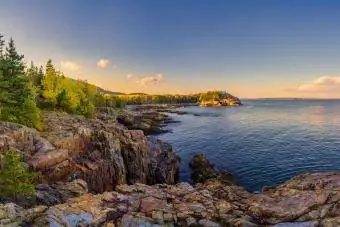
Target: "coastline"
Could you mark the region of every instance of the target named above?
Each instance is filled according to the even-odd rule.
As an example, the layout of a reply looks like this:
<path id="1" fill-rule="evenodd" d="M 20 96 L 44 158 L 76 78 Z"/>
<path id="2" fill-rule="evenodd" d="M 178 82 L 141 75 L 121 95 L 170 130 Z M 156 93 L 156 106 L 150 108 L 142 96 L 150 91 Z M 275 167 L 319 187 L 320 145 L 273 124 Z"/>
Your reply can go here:
<path id="1" fill-rule="evenodd" d="M 229 174 L 217 171 L 203 155 L 196 155 L 189 164 L 193 171 L 193 186 L 185 182 L 178 183 L 179 158 L 170 145 L 158 140 L 149 140 L 139 128 L 127 128 L 116 120 L 123 113 L 114 110 L 99 112 L 98 118 L 93 120 L 54 112 L 44 112 L 44 119 L 47 126 L 43 132 L 39 133 L 34 130 L 15 124 L 1 124 L 2 135 L 0 144 L 15 147 L 23 151 L 37 149 L 32 155 L 27 157 L 30 165 L 45 176 L 46 182 L 38 185 L 36 191 L 38 200 L 37 204 L 26 209 L 12 203 L 0 204 L 0 211 L 6 219 L 0 217 L 0 223 L 15 226 L 25 224 L 42 227 L 46 223 L 57 226 L 63 226 L 66 222 L 69 226 L 86 225 L 121 226 L 157 225 L 162 226 L 285 226 L 293 225 L 310 226 L 336 226 L 340 221 L 340 179 L 340 173 L 319 173 L 299 175 L 277 187 L 267 187 L 257 193 L 249 193 L 241 186 L 235 184 L 235 178 Z M 171 122 L 166 114 L 167 112 L 176 113 L 174 109 L 166 107 L 153 110 L 144 106 L 137 115 L 139 120 L 145 117 L 151 125 L 160 127 L 150 131 L 146 126 L 145 133 L 167 133 L 161 129 Z M 177 114 L 192 114 L 184 111 Z M 131 118 L 136 122 L 140 124 L 136 118 Z"/>

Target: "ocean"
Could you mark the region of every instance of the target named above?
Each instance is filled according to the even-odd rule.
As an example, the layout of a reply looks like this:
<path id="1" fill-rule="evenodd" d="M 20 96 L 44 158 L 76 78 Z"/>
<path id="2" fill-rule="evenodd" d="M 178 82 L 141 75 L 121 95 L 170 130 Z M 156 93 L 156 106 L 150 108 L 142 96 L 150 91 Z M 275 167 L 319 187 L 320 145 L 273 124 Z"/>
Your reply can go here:
<path id="1" fill-rule="evenodd" d="M 190 171 L 188 164 L 193 155 L 200 152 L 205 154 L 208 158 L 218 169 L 233 173 L 240 184 L 250 191 L 259 191 L 264 186 L 275 186 L 301 173 L 309 172 L 340 171 L 340 100 L 268 100 L 243 100 L 244 105 L 240 107 L 221 107 L 217 108 L 195 107 L 186 107 L 180 108 L 192 114 L 183 115 L 169 114 L 176 120 L 182 121 L 179 123 L 171 124 L 167 126 L 173 132 L 159 135 L 158 139 L 171 143 L 182 160 L 180 174 L 181 180 L 189 181 L 190 177 Z"/>

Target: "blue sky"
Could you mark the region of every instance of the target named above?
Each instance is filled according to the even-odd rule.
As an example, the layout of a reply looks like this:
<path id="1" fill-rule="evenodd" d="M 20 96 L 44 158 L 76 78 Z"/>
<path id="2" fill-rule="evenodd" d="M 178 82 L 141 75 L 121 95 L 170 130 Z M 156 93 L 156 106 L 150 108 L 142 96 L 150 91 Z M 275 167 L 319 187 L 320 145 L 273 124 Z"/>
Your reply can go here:
<path id="1" fill-rule="evenodd" d="M 237 0 L 233 1 L 223 0 L 168 0 L 126 0 L 116 1 L 112 0 L 94 1 L 68 0 L 51 1 L 33 0 L 2 0 L 0 4 L 0 32 L 15 39 L 18 47 L 25 55 L 27 61 L 33 60 L 40 64 L 44 64 L 48 58 L 52 58 L 56 65 L 70 77 L 85 79 L 111 90 L 129 92 L 170 93 L 186 93 L 202 91 L 210 89 L 225 89 L 241 97 L 255 98 L 260 97 L 340 97 L 340 1 L 314 0 Z"/>

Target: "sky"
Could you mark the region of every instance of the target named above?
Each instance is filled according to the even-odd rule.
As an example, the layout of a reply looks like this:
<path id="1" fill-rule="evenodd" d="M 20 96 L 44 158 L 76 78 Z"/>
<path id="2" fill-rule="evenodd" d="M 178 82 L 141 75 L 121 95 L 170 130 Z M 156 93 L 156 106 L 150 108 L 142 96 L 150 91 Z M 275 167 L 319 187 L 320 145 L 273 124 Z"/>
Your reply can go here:
<path id="1" fill-rule="evenodd" d="M 298 97 L 313 98 L 340 98 L 340 1 L 322 0 L 152 0 L 101 0 L 96 1 L 70 0 L 47 1 L 39 0 L 0 0 L 0 32 L 8 38 L 13 36 L 19 51 L 25 54 L 25 60 L 45 65 L 47 59 L 51 58 L 57 67 L 70 77 L 83 79 L 107 89 L 124 92 L 171 93 L 180 93 L 184 94 L 218 89 L 227 91 L 242 98 Z"/>

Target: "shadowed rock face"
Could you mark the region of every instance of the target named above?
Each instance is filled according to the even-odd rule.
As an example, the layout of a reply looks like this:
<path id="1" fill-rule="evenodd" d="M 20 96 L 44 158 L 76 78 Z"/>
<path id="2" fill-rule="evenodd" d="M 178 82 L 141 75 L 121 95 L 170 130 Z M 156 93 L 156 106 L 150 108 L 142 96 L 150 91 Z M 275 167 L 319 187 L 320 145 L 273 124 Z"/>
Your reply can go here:
<path id="1" fill-rule="evenodd" d="M 217 179 L 224 182 L 226 184 L 235 184 L 236 180 L 235 179 L 230 173 L 216 170 L 212 164 L 209 161 L 203 154 L 196 154 L 192 159 L 189 164 L 190 167 L 192 171 L 191 178 L 194 184 L 199 183 L 203 183 L 208 180 L 211 179 Z"/>
<path id="2" fill-rule="evenodd" d="M 36 185 L 35 191 L 36 201 L 38 205 L 43 205 L 50 206 L 58 204 L 64 203 L 69 199 L 71 198 L 80 196 L 85 194 L 88 193 L 87 183 L 82 180 L 78 179 L 71 182 L 58 182 L 54 184 L 50 185 L 46 184 L 40 184 Z"/>
<path id="3" fill-rule="evenodd" d="M 179 159 L 173 151 L 171 147 L 160 141 L 151 141 L 139 130 L 128 130 L 123 126 L 113 121 L 105 121 L 97 119 L 89 119 L 79 116 L 73 116 L 52 112 L 46 112 L 44 115 L 44 131 L 39 133 L 35 130 L 16 124 L 0 122 L 0 151 L 10 148 L 17 149 L 25 155 L 25 158 L 32 168 L 41 173 L 45 181 L 49 183 L 53 183 L 59 181 L 68 181 L 76 178 L 80 178 L 86 181 L 90 192 L 102 192 L 115 189 L 115 185 L 129 183 L 143 183 L 147 184 L 158 183 L 163 183 L 172 184 L 176 182 L 179 165 Z"/>
<path id="4" fill-rule="evenodd" d="M 241 187 L 223 183 L 225 182 L 214 179 L 192 186 L 187 183 L 180 183 L 176 185 L 167 185 L 163 184 L 150 186 L 142 184 L 126 185 L 120 185 L 116 187 L 116 191 L 95 195 L 91 194 L 85 194 L 79 197 L 70 199 L 65 203 L 49 207 L 41 206 L 25 210 L 13 204 L 0 205 L 0 225 L 4 223 L 15 223 L 17 227 L 21 222 L 33 226 L 112 226 L 170 226 L 252 226 L 301 227 L 323 226 L 327 227 L 340 226 L 340 173 L 316 173 L 301 175 L 274 189 L 256 194 L 249 193 Z"/>

